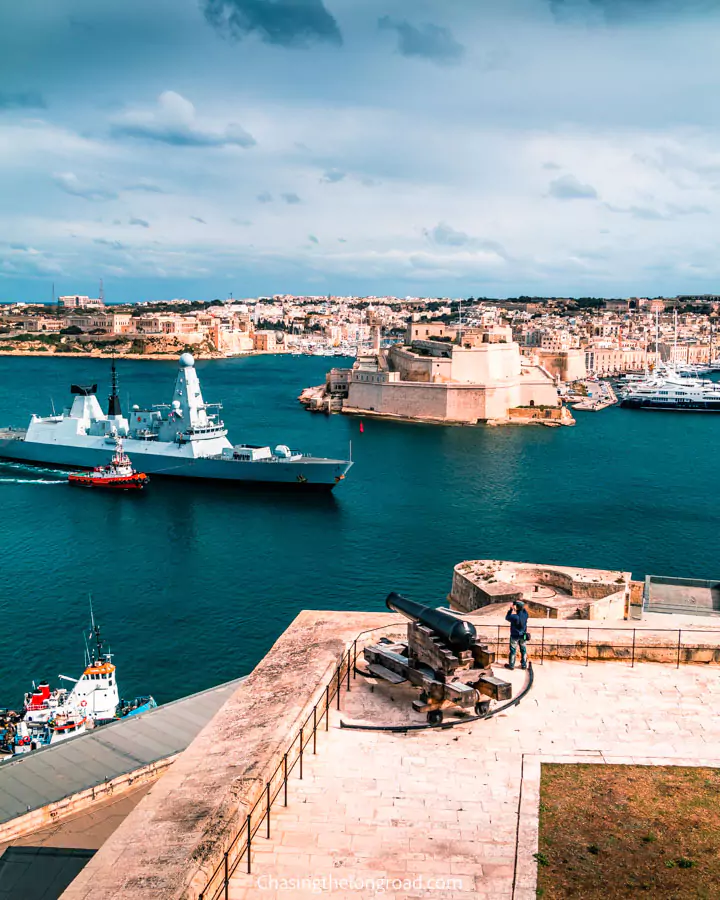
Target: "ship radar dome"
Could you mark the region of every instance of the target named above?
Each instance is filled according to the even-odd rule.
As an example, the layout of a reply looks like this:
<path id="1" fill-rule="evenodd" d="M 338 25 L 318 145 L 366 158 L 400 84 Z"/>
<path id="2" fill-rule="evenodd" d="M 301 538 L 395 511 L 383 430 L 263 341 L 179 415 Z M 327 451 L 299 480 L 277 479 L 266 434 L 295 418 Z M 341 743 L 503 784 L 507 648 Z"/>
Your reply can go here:
<path id="1" fill-rule="evenodd" d="M 193 355 L 189 352 L 185 352 L 180 356 L 179 363 L 181 367 L 193 367 L 195 362 Z"/>

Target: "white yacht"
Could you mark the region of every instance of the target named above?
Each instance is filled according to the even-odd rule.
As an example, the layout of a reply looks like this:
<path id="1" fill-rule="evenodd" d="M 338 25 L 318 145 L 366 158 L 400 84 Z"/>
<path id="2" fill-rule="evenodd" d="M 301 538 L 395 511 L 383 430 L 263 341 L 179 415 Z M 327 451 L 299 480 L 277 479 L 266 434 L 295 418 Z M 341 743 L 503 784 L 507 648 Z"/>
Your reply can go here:
<path id="1" fill-rule="evenodd" d="M 630 385 L 623 398 L 620 405 L 625 408 L 638 409 L 715 412 L 720 412 L 720 385 L 709 380 L 693 377 L 684 377 L 673 370 L 667 368 L 639 382 Z"/>

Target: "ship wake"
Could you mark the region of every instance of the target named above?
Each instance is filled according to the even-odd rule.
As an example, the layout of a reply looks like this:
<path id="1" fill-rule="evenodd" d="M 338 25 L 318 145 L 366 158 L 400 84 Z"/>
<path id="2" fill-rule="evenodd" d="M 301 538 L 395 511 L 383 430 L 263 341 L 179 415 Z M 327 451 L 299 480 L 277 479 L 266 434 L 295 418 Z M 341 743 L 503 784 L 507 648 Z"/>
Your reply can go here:
<path id="1" fill-rule="evenodd" d="M 23 484 L 61 485 L 67 484 L 67 481 L 44 479 L 36 479 L 12 477 L 9 478 L 0 476 L 0 484 L 6 483 Z"/>
<path id="2" fill-rule="evenodd" d="M 0 464 L 0 483 L 44 484 L 51 485 L 67 484 L 67 473 L 62 470 L 28 465 L 20 463 L 5 462 Z"/>

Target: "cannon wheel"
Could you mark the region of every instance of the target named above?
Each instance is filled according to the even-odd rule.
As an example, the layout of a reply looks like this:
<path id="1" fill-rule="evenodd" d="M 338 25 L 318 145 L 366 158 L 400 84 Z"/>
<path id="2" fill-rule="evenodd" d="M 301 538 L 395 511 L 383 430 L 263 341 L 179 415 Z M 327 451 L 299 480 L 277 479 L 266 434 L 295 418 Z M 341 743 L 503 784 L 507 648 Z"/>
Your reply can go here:
<path id="1" fill-rule="evenodd" d="M 489 699 L 484 701 L 477 701 L 475 704 L 475 714 L 479 716 L 486 715 L 489 711 L 490 707 L 490 703 Z"/>
<path id="2" fill-rule="evenodd" d="M 443 714 L 442 710 L 432 710 L 427 713 L 427 720 L 430 725 L 437 725 L 443 722 Z"/>

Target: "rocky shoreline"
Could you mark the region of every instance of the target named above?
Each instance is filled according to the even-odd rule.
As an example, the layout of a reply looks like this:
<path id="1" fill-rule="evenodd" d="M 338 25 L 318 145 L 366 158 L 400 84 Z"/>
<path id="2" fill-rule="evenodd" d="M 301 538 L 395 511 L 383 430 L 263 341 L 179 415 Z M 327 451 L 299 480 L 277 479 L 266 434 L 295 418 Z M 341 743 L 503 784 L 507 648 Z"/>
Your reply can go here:
<path id="1" fill-rule="evenodd" d="M 28 350 L 6 350 L 0 347 L 0 357 L 29 357 L 54 358 L 58 357 L 67 358 L 124 359 L 141 360 L 176 361 L 179 355 L 179 351 L 156 353 L 134 353 L 99 351 L 80 351 Z M 193 356 L 198 360 L 213 360 L 265 355 L 285 355 L 288 351 L 280 350 L 273 351 L 253 350 L 229 355 L 217 352 L 213 353 L 205 352 L 196 353 L 193 349 Z"/>

